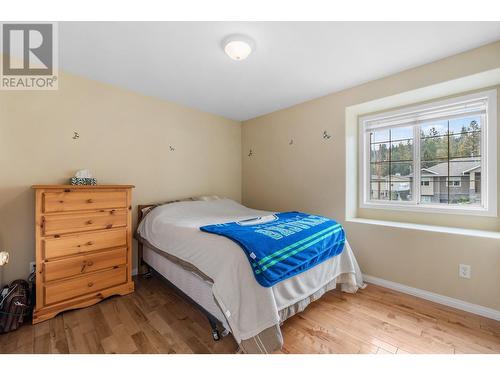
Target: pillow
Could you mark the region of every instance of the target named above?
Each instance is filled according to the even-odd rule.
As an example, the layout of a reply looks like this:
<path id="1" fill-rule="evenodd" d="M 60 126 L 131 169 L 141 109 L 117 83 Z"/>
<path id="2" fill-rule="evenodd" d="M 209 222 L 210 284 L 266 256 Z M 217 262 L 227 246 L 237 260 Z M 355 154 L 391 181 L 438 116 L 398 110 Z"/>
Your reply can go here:
<path id="1" fill-rule="evenodd" d="M 190 201 L 194 201 L 198 199 L 190 197 L 188 198 L 181 199 L 168 201 L 161 203 L 155 204 L 144 208 L 141 210 L 143 215 L 143 218 L 153 209 L 156 207 L 167 204 L 179 202 Z"/>
<path id="2" fill-rule="evenodd" d="M 173 200 L 157 204 L 146 207 L 141 210 L 142 212 L 142 217 L 144 218 L 150 211 L 156 207 L 167 204 L 179 202 L 192 201 L 213 201 L 222 199 L 218 196 L 216 195 L 204 195 L 206 196 L 192 197 L 182 199 L 174 200 Z"/>
<path id="3" fill-rule="evenodd" d="M 215 195 L 207 195 L 205 196 L 201 196 L 194 198 L 193 199 L 193 200 L 202 201 L 209 201 L 220 200 L 221 198 L 219 196 Z"/>

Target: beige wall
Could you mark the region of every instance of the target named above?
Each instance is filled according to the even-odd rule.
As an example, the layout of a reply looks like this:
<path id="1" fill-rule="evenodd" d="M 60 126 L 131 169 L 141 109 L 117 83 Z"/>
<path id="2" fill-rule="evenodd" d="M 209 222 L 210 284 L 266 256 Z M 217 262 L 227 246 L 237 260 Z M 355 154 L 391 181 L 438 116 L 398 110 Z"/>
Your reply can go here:
<path id="1" fill-rule="evenodd" d="M 364 273 L 374 276 L 500 310 L 500 294 L 497 287 L 500 283 L 500 240 L 435 232 L 349 222 L 345 221 L 346 174 L 345 113 L 346 107 L 500 67 L 500 42 L 487 46 L 308 102 L 242 123 L 243 203 L 252 207 L 273 210 L 301 210 L 330 216 L 345 224 L 348 237 Z M 491 231 L 500 231 L 500 220 L 496 218 L 391 213 L 364 209 L 363 216 L 374 218 L 470 228 Z M 468 280 L 458 278 L 458 263 L 470 264 L 472 268 L 472 279 Z M 333 136 L 327 141 L 321 136 L 324 130 Z M 248 157 L 250 148 L 254 155 Z M 289 146 L 290 138 L 295 141 Z"/>
<path id="2" fill-rule="evenodd" d="M 77 169 L 89 168 L 101 184 L 134 184 L 133 205 L 203 194 L 217 194 L 241 200 L 241 130 L 240 123 L 160 100 L 140 95 L 104 84 L 63 73 L 60 77 L 58 92 L 0 92 L 0 249 L 10 250 L 11 262 L 0 270 L 0 277 L 6 282 L 14 278 L 27 276 L 29 262 L 34 259 L 34 193 L 29 187 L 33 184 L 65 183 Z M 80 134 L 80 139 L 72 140 L 74 130 Z M 176 150 L 169 151 L 169 144 Z"/>

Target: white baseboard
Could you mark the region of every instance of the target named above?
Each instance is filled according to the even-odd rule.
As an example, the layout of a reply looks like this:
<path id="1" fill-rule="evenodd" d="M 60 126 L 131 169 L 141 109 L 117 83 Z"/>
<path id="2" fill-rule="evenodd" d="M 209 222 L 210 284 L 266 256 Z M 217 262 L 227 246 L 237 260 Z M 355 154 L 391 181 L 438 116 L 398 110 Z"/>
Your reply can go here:
<path id="1" fill-rule="evenodd" d="M 132 277 L 133 276 L 136 276 L 138 274 L 138 270 L 137 268 L 133 268 L 131 272 Z"/>
<path id="2" fill-rule="evenodd" d="M 364 274 L 363 277 L 364 281 L 390 289 L 414 296 L 451 307 L 475 314 L 495 320 L 500 321 L 500 311 L 490 308 L 460 300 L 424 290 L 372 276 Z"/>

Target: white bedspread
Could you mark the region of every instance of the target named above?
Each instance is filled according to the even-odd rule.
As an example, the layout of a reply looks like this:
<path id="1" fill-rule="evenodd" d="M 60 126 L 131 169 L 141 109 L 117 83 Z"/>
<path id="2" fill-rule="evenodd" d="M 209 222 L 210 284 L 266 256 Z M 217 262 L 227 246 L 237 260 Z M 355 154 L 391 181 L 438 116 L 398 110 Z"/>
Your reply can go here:
<path id="1" fill-rule="evenodd" d="M 354 291 L 362 285 L 362 276 L 355 258 L 348 244 L 341 254 L 330 259 L 305 272 L 283 281 L 270 288 L 263 287 L 257 283 L 245 254 L 237 244 L 224 237 L 200 231 L 199 227 L 206 225 L 245 220 L 258 216 L 268 215 L 269 212 L 250 209 L 228 199 L 222 199 L 211 201 L 198 201 L 178 202 L 157 207 L 150 212 L 139 226 L 139 232 L 151 245 L 193 265 L 214 281 L 213 294 L 226 317 L 237 342 L 251 338 L 266 329 L 280 323 L 278 311 L 303 299 L 316 291 L 329 282 L 344 274 L 353 274 L 357 285 L 345 285 Z"/>

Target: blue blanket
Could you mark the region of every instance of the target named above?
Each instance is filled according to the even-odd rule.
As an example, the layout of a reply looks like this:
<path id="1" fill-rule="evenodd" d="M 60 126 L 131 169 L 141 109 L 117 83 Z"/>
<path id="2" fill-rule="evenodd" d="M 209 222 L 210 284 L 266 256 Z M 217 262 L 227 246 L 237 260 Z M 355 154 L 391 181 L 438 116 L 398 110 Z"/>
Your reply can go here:
<path id="1" fill-rule="evenodd" d="M 327 259 L 339 254 L 343 251 L 345 242 L 345 233 L 341 225 L 328 218 L 297 212 L 285 212 L 268 216 L 237 222 L 204 226 L 199 229 L 203 231 L 227 237 L 237 243 L 244 251 L 250 263 L 257 281 L 264 287 L 270 287 L 281 281 L 303 272 Z"/>

